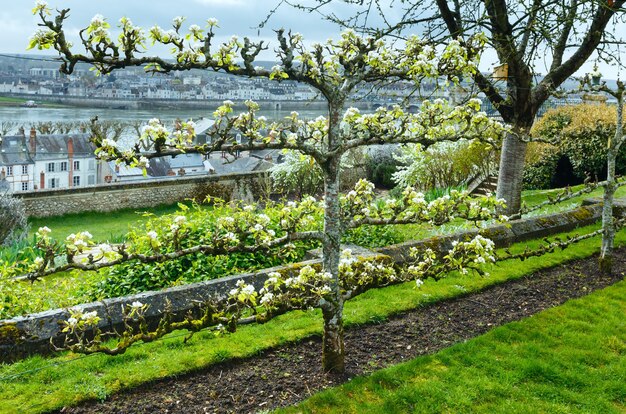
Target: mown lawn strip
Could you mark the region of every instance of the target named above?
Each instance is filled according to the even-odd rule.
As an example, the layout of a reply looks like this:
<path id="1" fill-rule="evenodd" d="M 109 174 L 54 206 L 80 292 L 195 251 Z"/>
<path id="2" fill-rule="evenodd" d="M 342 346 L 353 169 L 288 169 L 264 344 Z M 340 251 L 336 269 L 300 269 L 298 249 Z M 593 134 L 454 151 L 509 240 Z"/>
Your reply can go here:
<path id="1" fill-rule="evenodd" d="M 455 412 L 490 413 L 624 413 L 626 406 L 626 280 L 612 286 L 517 322 L 510 323 L 469 341 L 443 350 L 433 355 L 425 356 L 355 379 L 344 385 L 321 392 L 295 407 L 276 411 L 280 413 L 424 413 Z"/>

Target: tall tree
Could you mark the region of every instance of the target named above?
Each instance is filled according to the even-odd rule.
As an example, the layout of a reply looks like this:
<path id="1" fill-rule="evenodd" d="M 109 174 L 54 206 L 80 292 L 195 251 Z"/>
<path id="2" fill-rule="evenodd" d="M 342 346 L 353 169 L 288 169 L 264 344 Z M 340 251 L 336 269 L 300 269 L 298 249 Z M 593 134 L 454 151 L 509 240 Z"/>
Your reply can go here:
<path id="1" fill-rule="evenodd" d="M 359 287 L 344 289 L 339 278 L 341 237 L 346 230 L 365 224 L 378 225 L 426 221 L 445 222 L 455 216 L 471 220 L 491 217 L 496 201 L 476 202 L 459 195 L 429 205 L 416 192 L 407 190 L 404 203 L 388 203 L 383 211 L 373 206 L 372 186 L 364 183 L 344 197 L 340 196 L 339 182 L 340 162 L 345 152 L 361 146 L 394 143 L 419 143 L 426 147 L 440 141 L 477 137 L 499 137 L 503 126 L 486 117 L 475 100 L 456 107 L 448 107 L 444 101 L 424 102 L 420 113 L 410 115 L 398 106 L 363 115 L 355 108 L 347 108 L 346 103 L 351 94 L 366 83 L 403 79 L 419 83 L 422 79 L 474 74 L 477 70 L 476 62 L 483 38 L 466 39 L 464 47 L 452 40 L 439 54 L 431 45 L 416 38 L 410 38 L 402 48 L 393 48 L 381 40 L 357 36 L 354 31 L 345 31 L 339 40 L 306 48 L 300 35 L 278 30 L 277 66 L 270 70 L 254 66 L 254 60 L 267 45 L 235 37 L 216 48 L 213 44 L 217 22 L 210 18 L 205 29 L 193 24 L 185 34 L 181 29 L 185 18 L 175 17 L 172 30 L 166 31 L 154 25 L 147 34 L 127 18 L 120 19 L 121 33 L 117 41 L 112 40 L 106 19 L 98 14 L 80 34 L 80 40 L 87 54 L 74 53 L 63 28 L 69 9 L 61 10 L 53 19 L 45 2 L 39 0 L 34 10 L 41 18 L 41 29 L 31 38 L 31 47 L 54 48 L 59 52 L 63 71 L 70 74 L 78 62 L 92 64 L 103 74 L 129 66 L 144 66 L 151 72 L 166 72 L 195 69 L 217 70 L 236 75 L 293 80 L 315 87 L 328 102 L 328 116 L 304 123 L 295 112 L 283 124 L 268 124 L 264 118 L 255 115 L 259 106 L 249 101 L 247 112 L 233 116 L 233 102 L 226 102 L 215 113 L 216 121 L 211 132 L 211 144 L 192 145 L 193 132 L 188 124 L 171 134 L 155 119 L 144 130 L 144 138 L 150 141 L 149 150 L 142 149 L 139 143 L 130 151 L 121 151 L 112 140 L 96 135 L 97 154 L 102 158 L 122 160 L 132 165 L 146 166 L 151 158 L 194 152 L 206 153 L 228 146 L 233 151 L 278 148 L 297 150 L 312 158 L 321 169 L 324 182 L 323 231 L 299 232 L 287 220 L 281 236 L 256 229 L 260 222 L 244 228 L 245 238 L 261 234 L 269 238 L 257 241 L 261 246 L 246 246 L 240 243 L 233 246 L 250 250 L 303 238 L 316 239 L 322 244 L 324 273 L 331 276 L 329 290 L 319 301 L 324 320 L 322 361 L 325 371 L 343 372 L 344 356 L 342 311 L 344 301 L 361 291 Z M 148 39 L 169 46 L 173 51 L 173 60 L 139 53 Z M 222 241 L 217 246 L 197 246 L 184 252 L 227 252 Z M 47 267 L 54 261 L 43 257 L 35 267 L 35 276 L 56 271 Z M 245 143 L 233 142 L 231 136 L 236 129 L 246 138 Z M 165 260 L 175 256 L 156 253 L 153 260 Z M 130 255 L 120 252 L 117 260 L 128 260 Z M 72 247 L 68 252 L 70 264 L 75 251 Z M 133 260 L 144 260 L 146 256 L 136 255 Z M 87 269 L 103 265 L 95 263 L 90 267 L 77 267 Z M 267 137 L 259 132 L 268 129 Z M 236 62 L 237 53 L 242 61 Z"/>
<path id="2" fill-rule="evenodd" d="M 436 1 L 420 0 L 400 0 L 403 11 L 399 20 L 395 22 L 387 15 L 390 2 L 386 0 L 343 0 L 360 9 L 349 19 L 331 13 L 326 15 L 330 20 L 349 27 L 361 27 L 372 32 L 396 36 L 406 29 L 421 29 L 425 37 L 436 42 L 445 42 L 449 39 L 457 39 L 463 43 L 478 32 L 485 32 L 489 45 L 496 53 L 500 64 L 505 66 L 505 76 L 496 80 L 477 71 L 472 77 L 475 83 L 498 111 L 504 121 L 513 126 L 503 139 L 500 163 L 497 196 L 506 200 L 509 215 L 518 212 L 521 206 L 522 175 L 529 132 L 540 107 L 557 88 L 580 68 L 600 46 L 617 42 L 609 28 L 612 19 L 624 12 L 624 0 L 526 0 L 518 1 L 492 0 L 479 1 L 473 0 Z M 323 13 L 325 6 L 338 0 L 315 0 L 316 6 L 306 7 L 299 2 L 292 4 L 296 7 Z M 381 15 L 384 27 L 367 29 L 372 15 L 377 9 Z M 540 73 L 545 71 L 545 76 L 539 80 Z"/>

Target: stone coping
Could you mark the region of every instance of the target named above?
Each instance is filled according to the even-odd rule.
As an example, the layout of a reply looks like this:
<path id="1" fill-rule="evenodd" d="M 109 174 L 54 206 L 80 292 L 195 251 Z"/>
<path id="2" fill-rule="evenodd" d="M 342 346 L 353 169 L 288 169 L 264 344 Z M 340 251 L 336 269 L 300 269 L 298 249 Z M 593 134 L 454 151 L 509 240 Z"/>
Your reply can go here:
<path id="1" fill-rule="evenodd" d="M 304 265 L 320 266 L 322 261 L 318 258 L 284 266 L 279 266 L 252 273 L 238 274 L 222 278 L 127 296 L 79 305 L 77 307 L 85 312 L 97 311 L 101 319 L 99 326 L 104 331 L 123 328 L 122 308 L 136 301 L 150 305 L 146 312 L 146 318 L 149 323 L 156 324 L 161 317 L 166 304 L 169 300 L 174 315 L 183 316 L 191 311 L 197 310 L 199 303 L 217 295 L 224 295 L 233 288 L 239 279 L 254 285 L 257 290 L 261 288 L 271 271 L 296 272 Z M 444 252 L 450 249 L 454 240 L 470 239 L 479 234 L 492 239 L 499 248 L 512 243 L 547 236 L 592 224 L 601 217 L 601 204 L 588 204 L 566 212 L 517 220 L 480 229 L 466 231 L 449 235 L 437 236 L 417 241 L 412 241 L 376 249 L 372 251 L 354 246 L 349 246 L 355 254 L 361 257 L 384 254 L 390 257 L 398 264 L 406 263 L 409 259 L 410 248 L 432 248 L 436 251 Z M 69 318 L 69 311 L 65 309 L 57 309 L 0 321 L 0 362 L 9 362 L 37 353 L 43 354 L 51 352 L 50 341 L 61 344 L 65 336 L 60 331 L 63 322 Z M 314 253 L 308 257 L 315 257 Z"/>
<path id="2" fill-rule="evenodd" d="M 263 175 L 264 171 L 249 171 L 247 172 L 238 172 L 221 174 L 217 175 L 213 174 L 194 175 L 186 176 L 163 177 L 159 179 L 148 180 L 128 181 L 114 182 L 107 184 L 69 188 L 47 189 L 33 191 L 14 193 L 15 197 L 26 199 L 43 198 L 53 196 L 82 194 L 83 193 L 90 193 L 119 191 L 137 188 L 150 188 L 177 185 L 203 183 L 243 179 L 249 177 L 254 177 Z"/>

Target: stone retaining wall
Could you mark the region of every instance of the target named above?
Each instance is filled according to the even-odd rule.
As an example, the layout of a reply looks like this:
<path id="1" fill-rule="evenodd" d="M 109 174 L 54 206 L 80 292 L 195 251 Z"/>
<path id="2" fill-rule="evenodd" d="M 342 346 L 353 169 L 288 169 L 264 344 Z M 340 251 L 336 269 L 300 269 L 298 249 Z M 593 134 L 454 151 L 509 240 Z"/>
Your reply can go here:
<path id="1" fill-rule="evenodd" d="M 157 323 L 168 300 L 174 313 L 182 316 L 196 307 L 197 303 L 215 295 L 223 295 L 235 286 L 236 281 L 242 279 L 260 289 L 271 271 L 295 272 L 302 266 L 308 264 L 318 266 L 322 263 L 318 258 L 297 264 L 267 269 L 259 272 L 235 275 L 215 280 L 174 287 L 154 292 L 149 292 L 82 305 L 78 306 L 86 312 L 96 310 L 101 317 L 100 327 L 106 331 L 123 326 L 121 310 L 123 306 L 138 301 L 150 305 L 146 313 L 149 323 Z M 506 224 L 493 226 L 480 230 L 475 230 L 380 248 L 374 252 L 359 248 L 352 248 L 355 255 L 363 256 L 384 254 L 390 256 L 397 264 L 407 263 L 410 247 L 430 247 L 438 251 L 446 251 L 451 248 L 452 241 L 472 238 L 479 233 L 492 239 L 499 247 L 508 245 L 514 242 L 543 237 L 594 223 L 601 217 L 601 205 L 593 204 L 562 213 L 518 220 Z M 69 312 L 63 308 L 11 319 L 0 321 L 0 362 L 6 362 L 22 358 L 32 354 L 50 352 L 50 340 L 60 344 L 64 338 L 60 332 L 61 322 L 67 320 Z"/>
<path id="2" fill-rule="evenodd" d="M 377 252 L 390 256 L 397 264 L 403 264 L 410 260 L 409 251 L 414 247 L 419 249 L 430 248 L 436 251 L 446 252 L 452 248 L 452 242 L 456 240 L 469 240 L 479 234 L 494 241 L 496 247 L 504 247 L 516 242 L 534 239 L 572 230 L 576 228 L 592 224 L 601 218 L 602 205 L 597 203 L 582 206 L 573 210 L 555 214 L 521 219 L 498 225 L 491 226 L 484 229 L 469 230 L 464 232 L 449 235 L 439 236 L 417 241 L 412 241 L 376 249 Z"/>
<path id="3" fill-rule="evenodd" d="M 260 193 L 260 186 L 267 173 L 263 172 L 250 172 L 219 175 L 209 175 L 198 177 L 178 177 L 156 181 L 149 181 L 122 183 L 113 183 L 109 185 L 68 189 L 41 190 L 27 193 L 14 194 L 23 200 L 29 217 L 46 217 L 91 211 L 108 212 L 124 208 L 146 208 L 166 204 L 171 204 L 189 199 L 204 200 L 208 195 L 228 200 L 235 199 L 250 201 L 254 199 L 253 195 Z"/>

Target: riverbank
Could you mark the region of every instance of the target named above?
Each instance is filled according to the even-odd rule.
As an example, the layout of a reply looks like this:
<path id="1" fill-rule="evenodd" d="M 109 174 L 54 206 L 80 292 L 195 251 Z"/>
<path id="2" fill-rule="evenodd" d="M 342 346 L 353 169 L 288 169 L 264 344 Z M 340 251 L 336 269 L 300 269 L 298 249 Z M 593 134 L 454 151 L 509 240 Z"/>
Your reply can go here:
<path id="1" fill-rule="evenodd" d="M 10 107 L 12 108 L 23 107 L 24 103 L 31 99 L 25 99 L 20 97 L 0 96 L 0 107 Z M 46 101 L 41 101 L 35 100 L 37 107 L 50 108 L 70 108 L 71 106 L 65 104 L 57 103 Z"/>
<path id="2" fill-rule="evenodd" d="M 65 107 L 118 109 L 135 109 L 139 110 L 160 109 L 214 109 L 222 104 L 223 100 L 213 99 L 209 100 L 201 99 L 179 100 L 171 99 L 133 99 L 89 97 L 60 95 L 39 95 L 11 93 L 0 97 L 0 102 L 21 103 L 30 100 L 47 105 L 61 105 Z M 323 110 L 327 109 L 327 102 L 320 100 L 311 101 L 286 99 L 284 100 L 257 101 L 262 110 L 296 110 L 302 108 L 313 110 Z M 236 109 L 245 108 L 244 100 L 234 100 Z M 355 102 L 355 106 L 367 107 L 371 104 L 364 102 Z"/>

